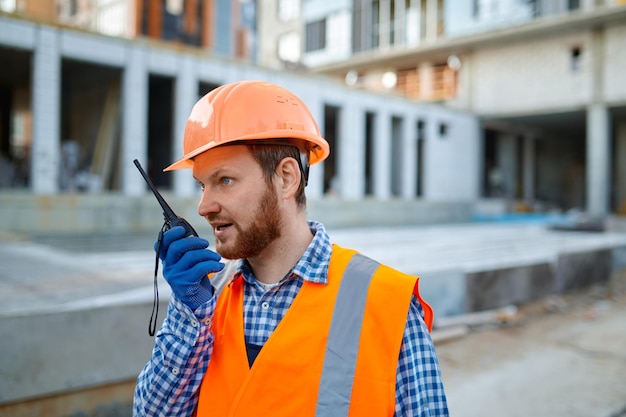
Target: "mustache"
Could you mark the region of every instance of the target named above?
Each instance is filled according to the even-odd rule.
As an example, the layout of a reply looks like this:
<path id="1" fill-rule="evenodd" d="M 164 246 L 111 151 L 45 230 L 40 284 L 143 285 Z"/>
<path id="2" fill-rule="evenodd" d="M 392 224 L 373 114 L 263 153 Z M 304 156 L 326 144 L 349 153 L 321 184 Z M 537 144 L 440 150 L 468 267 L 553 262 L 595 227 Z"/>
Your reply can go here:
<path id="1" fill-rule="evenodd" d="M 205 216 L 204 216 L 207 221 L 211 223 L 215 222 L 224 223 L 234 223 L 232 220 L 224 217 L 219 216 L 219 215 L 210 214 Z"/>

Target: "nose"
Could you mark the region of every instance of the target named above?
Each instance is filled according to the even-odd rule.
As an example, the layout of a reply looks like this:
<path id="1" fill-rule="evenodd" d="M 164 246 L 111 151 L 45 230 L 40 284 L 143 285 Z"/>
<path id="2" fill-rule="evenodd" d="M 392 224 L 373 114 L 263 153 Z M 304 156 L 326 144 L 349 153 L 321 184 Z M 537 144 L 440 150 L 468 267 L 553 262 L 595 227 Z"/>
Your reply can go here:
<path id="1" fill-rule="evenodd" d="M 198 205 L 198 214 L 203 217 L 218 213 L 221 209 L 220 205 L 219 205 L 214 197 L 214 193 L 209 192 L 208 187 L 202 191 L 201 198 Z"/>

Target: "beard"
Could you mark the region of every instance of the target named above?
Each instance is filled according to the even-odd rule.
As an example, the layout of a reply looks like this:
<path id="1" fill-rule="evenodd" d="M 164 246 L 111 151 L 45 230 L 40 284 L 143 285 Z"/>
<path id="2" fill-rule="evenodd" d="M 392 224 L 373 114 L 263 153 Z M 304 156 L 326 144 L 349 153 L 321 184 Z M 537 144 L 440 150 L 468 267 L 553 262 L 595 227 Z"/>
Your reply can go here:
<path id="1" fill-rule="evenodd" d="M 231 243 L 216 240 L 216 250 L 223 257 L 229 260 L 250 258 L 258 256 L 267 246 L 281 236 L 280 224 L 281 224 L 278 206 L 278 200 L 276 194 L 271 187 L 267 187 L 255 211 L 252 223 L 245 227 L 233 222 L 232 226 L 237 231 L 236 238 Z"/>

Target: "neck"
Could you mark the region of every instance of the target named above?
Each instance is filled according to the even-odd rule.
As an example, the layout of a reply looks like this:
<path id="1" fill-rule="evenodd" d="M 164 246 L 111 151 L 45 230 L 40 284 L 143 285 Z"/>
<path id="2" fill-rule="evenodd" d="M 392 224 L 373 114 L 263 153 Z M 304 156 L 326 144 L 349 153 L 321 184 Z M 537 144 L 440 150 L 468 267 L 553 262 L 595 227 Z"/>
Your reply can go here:
<path id="1" fill-rule="evenodd" d="M 266 284 L 272 284 L 281 280 L 284 276 L 288 274 L 300 258 L 310 243 L 313 237 L 303 213 L 302 215 L 284 225 L 280 238 L 270 244 L 259 256 L 247 259 L 257 280 Z"/>

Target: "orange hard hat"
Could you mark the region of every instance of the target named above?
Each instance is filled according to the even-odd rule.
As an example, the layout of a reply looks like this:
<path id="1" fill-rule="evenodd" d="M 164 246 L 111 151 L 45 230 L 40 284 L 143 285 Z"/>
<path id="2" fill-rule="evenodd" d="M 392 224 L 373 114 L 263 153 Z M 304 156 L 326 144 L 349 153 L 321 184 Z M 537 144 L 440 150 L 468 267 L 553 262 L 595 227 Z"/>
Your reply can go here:
<path id="1" fill-rule="evenodd" d="M 308 155 L 308 164 L 312 165 L 325 159 L 330 153 L 329 144 L 321 135 L 315 120 L 306 106 L 300 99 L 287 90 L 273 83 L 261 81 L 240 81 L 220 86 L 208 93 L 195 104 L 187 121 L 184 134 L 183 157 L 165 169 L 167 171 L 194 167 L 192 158 L 212 148 L 228 144 L 241 143 L 283 143 L 296 145 Z"/>

